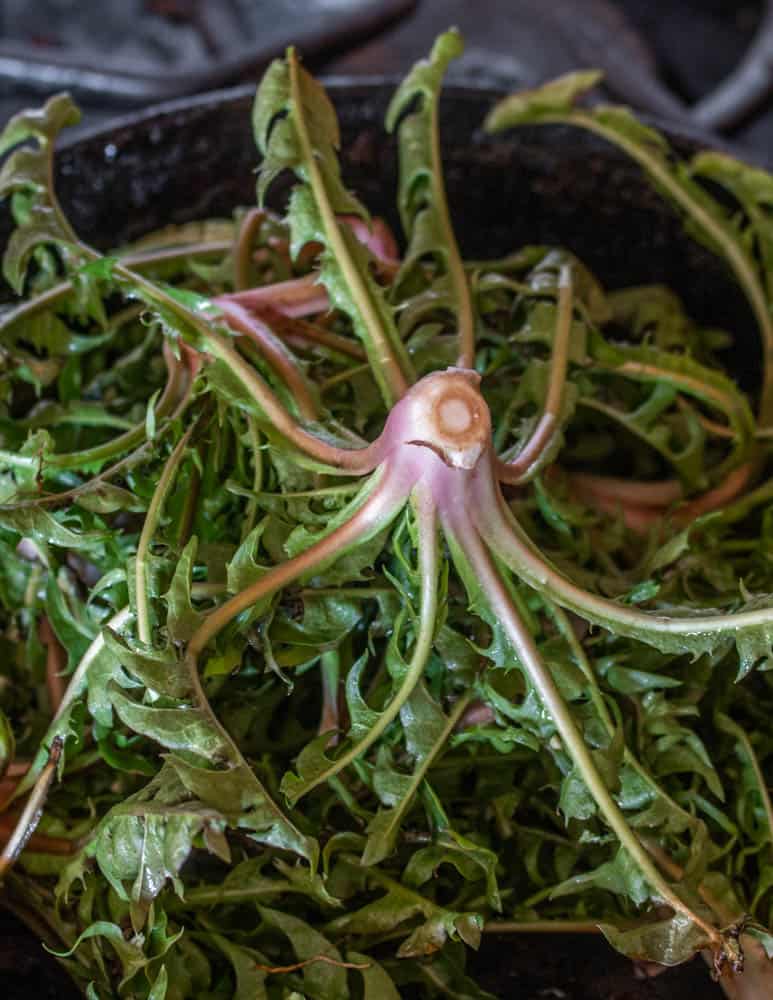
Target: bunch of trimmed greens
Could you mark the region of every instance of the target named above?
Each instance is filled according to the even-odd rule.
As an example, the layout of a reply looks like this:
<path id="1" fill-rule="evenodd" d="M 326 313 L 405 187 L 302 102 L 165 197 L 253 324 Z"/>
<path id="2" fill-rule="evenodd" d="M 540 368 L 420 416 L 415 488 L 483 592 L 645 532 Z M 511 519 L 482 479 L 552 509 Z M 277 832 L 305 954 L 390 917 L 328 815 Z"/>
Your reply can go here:
<path id="1" fill-rule="evenodd" d="M 597 75 L 579 73 L 497 104 L 485 124 L 492 132 L 524 122 L 564 122 L 594 131 L 630 154 L 738 280 L 758 320 L 765 361 L 760 399 L 751 402 L 717 361 L 728 336 L 694 324 L 669 289 L 652 287 L 609 292 L 567 251 L 528 246 L 497 262 L 462 260 L 446 206 L 436 120 L 441 77 L 462 43 L 449 31 L 396 91 L 386 123 L 399 137 L 399 201 L 406 251 L 341 183 L 335 110 L 292 51 L 270 67 L 258 91 L 252 123 L 261 155 L 258 202 L 282 171 L 296 176 L 284 219 L 256 207 L 234 219 L 163 231 L 107 258 L 78 240 L 52 190 L 52 144 L 78 113 L 66 96 L 12 120 L 0 138 L 7 157 L 0 182 L 17 224 L 4 256 L 4 275 L 20 297 L 0 315 L 0 502 L 2 901 L 34 926 L 90 998 L 307 998 L 486 997 L 465 971 L 465 954 L 489 931 L 598 929 L 622 953 L 670 965 L 702 952 L 731 995 L 772 995 L 773 811 L 764 773 L 773 758 L 773 483 L 765 477 L 773 428 L 773 177 L 713 153 L 678 162 L 663 138 L 619 107 L 575 108 Z"/>

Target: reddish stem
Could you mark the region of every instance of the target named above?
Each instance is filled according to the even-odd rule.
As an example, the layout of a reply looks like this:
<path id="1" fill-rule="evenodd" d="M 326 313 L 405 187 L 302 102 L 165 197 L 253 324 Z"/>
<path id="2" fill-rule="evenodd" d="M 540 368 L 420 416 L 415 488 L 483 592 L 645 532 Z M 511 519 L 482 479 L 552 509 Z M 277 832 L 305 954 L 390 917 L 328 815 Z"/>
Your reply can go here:
<path id="1" fill-rule="evenodd" d="M 181 370 L 187 375 L 188 383 L 193 381 L 202 367 L 202 358 L 201 353 L 181 339 L 175 340 L 173 348 L 171 341 L 165 338 L 163 344 L 162 350 L 168 373 L 167 386 L 164 391 L 164 396 L 169 390 L 169 385 L 174 379 L 176 374 Z M 183 392 L 189 387 L 187 383 Z"/>
<path id="2" fill-rule="evenodd" d="M 77 845 L 72 841 L 63 838 L 53 837 L 44 834 L 32 833 L 26 844 L 26 849 L 38 853 L 61 855 L 69 855 L 74 853 Z M 0 846 L 4 847 L 7 843 L 16 827 L 19 819 L 19 813 L 7 813 L 0 816 Z"/>
<path id="3" fill-rule="evenodd" d="M 31 767 L 31 760 L 25 760 L 17 759 L 10 763 L 4 775 L 9 778 L 14 778 L 23 777 Z"/>
<path id="4" fill-rule="evenodd" d="M 341 215 L 337 218 L 348 225 L 357 239 L 372 253 L 376 261 L 378 271 L 385 277 L 389 278 L 394 276 L 399 267 L 399 250 L 394 236 L 388 224 L 381 217 L 373 217 L 371 227 L 362 219 L 353 215 Z"/>
<path id="5" fill-rule="evenodd" d="M 721 508 L 737 497 L 741 493 L 748 483 L 754 468 L 751 463 L 746 463 L 732 471 L 727 477 L 724 482 L 679 508 L 674 512 L 673 519 L 680 525 L 686 525 L 699 516 Z"/>
<path id="6" fill-rule="evenodd" d="M 340 665 L 338 652 L 334 650 L 322 654 L 320 666 L 322 681 L 322 710 L 318 730 L 318 734 L 337 731 L 341 725 L 340 698 L 341 689 L 340 682 Z M 338 740 L 335 734 L 328 745 L 336 745 Z"/>
<path id="7" fill-rule="evenodd" d="M 495 714 L 492 708 L 480 700 L 475 700 L 470 703 L 457 723 L 456 730 L 460 731 L 478 726 L 492 724 L 495 720 Z"/>
<path id="8" fill-rule="evenodd" d="M 269 305 L 288 316 L 301 317 L 327 311 L 329 307 L 329 301 L 327 293 L 323 287 L 317 283 L 318 275 L 315 271 L 302 277 L 236 292 L 221 297 L 253 310 Z"/>
<path id="9" fill-rule="evenodd" d="M 254 208 L 247 212 L 242 221 L 239 231 L 234 251 L 234 286 L 237 291 L 250 286 L 251 268 L 250 252 L 252 244 L 263 223 L 267 217 L 267 213 L 263 209 Z"/>
<path id="10" fill-rule="evenodd" d="M 328 311 L 330 306 L 327 291 L 317 282 L 318 274 L 313 272 L 302 277 L 255 288 L 241 289 L 220 298 L 235 302 L 249 309 L 260 309 L 267 305 L 290 317 L 302 317 Z M 362 219 L 355 216 L 338 216 L 339 220 L 346 223 L 360 242 L 370 250 L 374 257 L 378 274 L 387 279 L 393 278 L 399 267 L 398 248 L 393 235 L 387 224 L 381 218 L 374 218 L 371 229 Z"/>
<path id="11" fill-rule="evenodd" d="M 683 490 L 679 482 L 668 480 L 650 483 L 620 480 L 610 477 L 586 476 L 579 473 L 569 477 L 574 494 L 584 502 L 610 514 L 620 514 L 629 528 L 638 533 L 644 533 L 666 518 L 676 527 L 686 527 L 700 516 L 722 508 L 740 494 L 748 483 L 753 470 L 750 462 L 732 471 L 721 484 L 692 500 L 672 509 L 674 503 L 683 497 Z"/>
<path id="12" fill-rule="evenodd" d="M 364 474 L 373 470 L 380 460 L 382 452 L 381 443 L 377 441 L 366 447 L 358 449 L 339 448 L 310 433 L 294 419 L 262 378 L 233 345 L 230 337 L 211 328 L 205 333 L 208 353 L 225 363 L 252 396 L 274 428 L 302 453 L 324 464 L 345 474 Z"/>
<path id="13" fill-rule="evenodd" d="M 0 882 L 25 848 L 33 835 L 42 815 L 49 789 L 55 778 L 63 747 L 63 739 L 57 735 L 51 745 L 47 761 L 19 816 L 14 818 L 11 829 L 0 853 Z"/>
<path id="14" fill-rule="evenodd" d="M 40 640 L 46 647 L 46 686 L 52 712 L 56 713 L 63 699 L 66 688 L 66 682 L 63 675 L 67 660 L 66 652 L 59 642 L 46 616 L 42 616 L 39 623 L 38 632 Z"/>
<path id="15" fill-rule="evenodd" d="M 318 344 L 363 362 L 367 359 L 366 353 L 357 342 L 348 338 L 331 332 L 319 323 L 314 323 L 298 318 L 289 317 L 267 304 L 255 311 L 257 315 L 270 325 L 276 336 L 294 346 L 304 348 L 311 344 Z"/>
<path id="16" fill-rule="evenodd" d="M 282 342 L 262 319 L 251 315 L 243 306 L 224 297 L 219 297 L 214 300 L 222 312 L 229 326 L 250 338 L 273 371 L 284 381 L 293 396 L 303 420 L 313 422 L 318 418 L 318 411 L 315 399 L 295 359 Z"/>
<path id="17" fill-rule="evenodd" d="M 583 499 L 587 497 L 610 499 L 626 505 L 662 508 L 684 499 L 683 487 L 678 480 L 665 480 L 648 482 L 580 473 L 572 473 L 569 478 L 573 491 Z"/>

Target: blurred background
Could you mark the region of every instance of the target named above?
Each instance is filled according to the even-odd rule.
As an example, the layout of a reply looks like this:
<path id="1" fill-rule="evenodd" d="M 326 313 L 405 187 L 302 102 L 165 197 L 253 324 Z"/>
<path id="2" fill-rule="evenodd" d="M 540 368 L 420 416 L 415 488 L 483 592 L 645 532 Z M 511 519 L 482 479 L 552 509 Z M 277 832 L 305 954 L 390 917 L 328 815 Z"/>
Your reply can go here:
<path id="1" fill-rule="evenodd" d="M 313 71 L 331 75 L 399 75 L 427 51 L 432 39 L 441 29 L 456 23 L 467 39 L 467 51 L 450 72 L 456 82 L 503 89 L 531 86 L 572 68 L 594 66 L 606 71 L 605 98 L 621 101 L 675 123 L 697 123 L 705 130 L 730 137 L 736 146 L 762 163 L 773 163 L 773 0 L 0 0 L 0 113 L 3 117 L 57 90 L 70 89 L 82 104 L 87 128 L 135 107 L 256 79 L 262 67 L 291 41 L 300 47 Z"/>

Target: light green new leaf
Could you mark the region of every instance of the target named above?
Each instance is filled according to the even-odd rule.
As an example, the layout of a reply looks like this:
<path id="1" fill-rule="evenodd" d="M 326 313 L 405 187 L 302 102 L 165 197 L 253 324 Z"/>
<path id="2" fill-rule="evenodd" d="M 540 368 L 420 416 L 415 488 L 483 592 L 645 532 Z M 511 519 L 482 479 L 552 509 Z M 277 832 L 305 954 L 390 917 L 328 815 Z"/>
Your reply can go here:
<path id="1" fill-rule="evenodd" d="M 348 315 L 365 347 L 371 368 L 388 404 L 401 396 L 411 378 L 411 365 L 396 329 L 393 315 L 382 290 L 370 273 L 371 255 L 337 216 L 353 215 L 367 221 L 367 213 L 362 204 L 343 185 L 336 153 L 340 145 L 340 133 L 334 108 L 321 86 L 300 66 L 294 50 L 288 50 L 286 59 L 271 64 L 258 90 L 252 117 L 256 141 L 264 157 L 257 186 L 261 203 L 271 182 L 282 169 L 292 169 L 300 183 L 293 189 L 288 210 L 294 255 L 309 242 L 320 242 L 325 248 L 321 256 L 320 279 L 328 291 L 332 305 Z"/>
<path id="2" fill-rule="evenodd" d="M 83 931 L 71 948 L 66 952 L 53 952 L 59 957 L 64 958 L 74 954 L 84 942 L 96 938 L 103 938 L 110 943 L 116 954 L 121 965 L 122 975 L 120 985 L 124 987 L 137 973 L 146 968 L 152 959 L 144 953 L 141 939 L 126 940 L 123 930 L 116 924 L 106 921 L 96 921 Z M 183 933 L 182 928 L 174 937 L 167 939 L 165 951 L 169 949 Z"/>
<path id="3" fill-rule="evenodd" d="M 152 988 L 148 996 L 148 1000 L 165 1000 L 167 994 L 168 982 L 168 974 L 164 965 L 162 965 L 157 975 Z M 181 928 L 180 934 L 183 933 Z"/>
<path id="4" fill-rule="evenodd" d="M 397 286 L 414 272 L 420 262 L 430 256 L 436 260 L 440 275 L 448 275 L 450 296 L 448 304 L 457 325 L 463 364 L 471 368 L 474 360 L 474 321 L 469 286 L 450 219 L 443 176 L 438 125 L 438 105 L 441 86 L 449 62 L 463 53 L 463 42 L 457 30 L 449 30 L 437 38 L 429 58 L 418 62 L 396 91 L 387 111 L 386 124 L 388 131 L 398 131 L 400 164 L 398 202 L 403 226 L 409 241 L 397 280 Z"/>
<path id="5" fill-rule="evenodd" d="M 0 136 L 0 156 L 21 143 L 31 141 L 32 145 L 17 150 L 9 156 L 0 172 L 0 199 L 13 196 L 12 207 L 17 226 L 6 245 L 3 257 L 3 274 L 18 295 L 22 293 L 28 265 L 36 249 L 42 245 L 56 245 L 67 255 L 71 253 L 77 238 L 60 208 L 51 184 L 54 140 L 62 129 L 80 121 L 80 112 L 67 94 L 59 94 L 49 99 L 41 109 L 21 112 L 10 120 Z"/>

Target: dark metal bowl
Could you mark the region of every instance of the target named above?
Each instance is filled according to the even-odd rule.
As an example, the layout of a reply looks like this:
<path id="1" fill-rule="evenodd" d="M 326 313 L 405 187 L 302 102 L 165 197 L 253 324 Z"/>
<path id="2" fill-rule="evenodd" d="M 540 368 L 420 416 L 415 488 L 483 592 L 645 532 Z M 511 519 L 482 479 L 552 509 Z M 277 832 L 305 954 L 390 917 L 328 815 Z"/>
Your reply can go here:
<path id="1" fill-rule="evenodd" d="M 453 218 L 464 253 L 474 257 L 499 256 L 525 243 L 559 244 L 575 251 L 608 286 L 664 281 L 681 294 L 696 320 L 731 329 L 739 343 L 737 375 L 755 377 L 761 356 L 753 319 L 744 298 L 719 260 L 687 237 L 676 214 L 645 181 L 640 170 L 622 154 L 594 136 L 570 127 L 525 127 L 495 138 L 484 135 L 480 123 L 498 94 L 476 89 L 448 88 L 441 106 L 441 134 L 448 192 Z M 235 205 L 254 203 L 254 168 L 258 162 L 249 121 L 254 89 L 246 87 L 167 104 L 122 120 L 64 147 L 58 158 L 58 188 L 77 229 L 87 240 L 105 249 L 165 224 L 231 212 Z M 329 86 L 343 126 L 342 158 L 345 178 L 374 213 L 385 215 L 399 230 L 395 209 L 396 167 L 394 139 L 384 133 L 382 124 L 393 83 L 332 81 Z M 652 122 L 667 131 L 677 151 L 687 154 L 702 146 L 718 144 L 708 133 Z"/>
<path id="2" fill-rule="evenodd" d="M 739 377 L 753 385 L 761 353 L 749 308 L 722 263 L 687 237 L 678 218 L 624 156 L 593 136 L 565 127 L 525 128 L 495 139 L 485 136 L 479 127 L 496 94 L 450 87 L 441 105 L 441 130 L 448 191 L 453 217 L 464 253 L 474 257 L 499 256 L 525 243 L 557 244 L 573 249 L 610 288 L 631 283 L 665 282 L 681 294 L 695 319 L 729 329 L 735 336 L 734 366 Z M 253 203 L 256 156 L 250 124 L 251 86 L 174 103 L 131 116 L 63 147 L 58 159 L 57 182 L 61 198 L 80 236 L 105 250 L 161 226 L 213 215 L 229 215 L 235 206 Z M 704 999 L 719 995 L 699 961 L 644 983 L 634 980 L 631 964 L 594 939 L 567 939 L 551 936 L 494 942 L 487 940 L 476 967 L 486 987 L 503 997 L 565 996 L 568 1000 L 611 998 L 681 998 L 691 990 Z M 394 140 L 384 134 L 382 123 L 392 84 L 333 82 L 329 87 L 342 123 L 344 176 L 371 209 L 397 225 L 394 203 L 396 172 Z M 700 133 L 666 128 L 677 150 L 685 154 L 712 141 Z"/>

